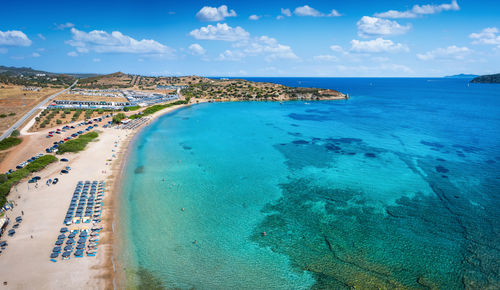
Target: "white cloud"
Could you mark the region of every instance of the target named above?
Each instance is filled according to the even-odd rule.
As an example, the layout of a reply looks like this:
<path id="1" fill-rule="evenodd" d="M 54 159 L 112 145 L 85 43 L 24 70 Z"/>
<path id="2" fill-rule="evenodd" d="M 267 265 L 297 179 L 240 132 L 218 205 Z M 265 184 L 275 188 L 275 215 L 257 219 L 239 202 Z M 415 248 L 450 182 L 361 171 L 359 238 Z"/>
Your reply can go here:
<path id="1" fill-rule="evenodd" d="M 99 62 L 102 60 L 99 58 L 93 58 L 93 62 Z"/>
<path id="2" fill-rule="evenodd" d="M 332 51 L 337 52 L 343 52 L 343 48 L 341 46 L 337 45 L 331 45 L 330 48 Z"/>
<path id="3" fill-rule="evenodd" d="M 67 41 L 68 44 L 76 48 L 78 52 L 83 53 L 91 51 L 99 53 L 129 53 L 160 56 L 173 54 L 174 50 L 154 40 L 148 39 L 137 40 L 118 31 L 114 31 L 110 33 L 99 30 L 95 30 L 88 32 L 81 31 L 75 28 L 71 28 L 72 40 Z"/>
<path id="4" fill-rule="evenodd" d="M 417 58 L 421 60 L 425 60 L 444 59 L 455 59 L 459 60 L 464 59 L 466 55 L 470 53 L 471 51 L 469 48 L 465 47 L 458 47 L 455 45 L 444 48 L 438 48 L 434 50 L 427 52 L 424 54 L 417 54 Z"/>
<path id="5" fill-rule="evenodd" d="M 318 55 L 313 57 L 314 60 L 321 61 L 335 62 L 339 60 L 338 59 L 336 56 L 327 54 L 325 55 Z"/>
<path id="6" fill-rule="evenodd" d="M 254 20 L 255 21 L 260 19 L 262 17 L 257 15 L 253 14 L 255 15 L 251 15 L 249 16 L 249 20 Z"/>
<path id="7" fill-rule="evenodd" d="M 40 39 L 45 40 L 46 40 L 45 36 L 40 33 L 37 34 L 37 35 Z"/>
<path id="8" fill-rule="evenodd" d="M 33 52 L 31 56 L 35 58 L 42 56 L 38 53 L 36 52 L 34 52 L 34 54 Z"/>
<path id="9" fill-rule="evenodd" d="M 281 8 L 281 14 L 285 16 L 290 17 L 292 16 L 292 13 L 290 9 L 289 8 L 283 9 L 285 8 Z"/>
<path id="10" fill-rule="evenodd" d="M 190 32 L 190 35 L 197 39 L 210 40 L 235 41 L 246 39 L 249 37 L 249 33 L 242 28 L 238 26 L 234 28 L 230 27 L 225 23 L 222 24 L 218 22 L 216 26 L 210 25 L 196 29 Z"/>
<path id="11" fill-rule="evenodd" d="M 456 11 L 460 9 L 460 8 L 456 0 L 452 0 L 451 4 L 432 5 L 434 4 L 420 5 L 414 5 L 411 10 L 402 11 L 392 10 L 387 11 L 382 13 L 376 13 L 374 16 L 382 18 L 415 18 L 424 15 L 434 14 L 439 13 L 443 11 L 452 11 L 450 10 Z"/>
<path id="12" fill-rule="evenodd" d="M 5 54 L 9 51 L 8 50 L 7 48 L 0 47 L 0 54 Z"/>
<path id="13" fill-rule="evenodd" d="M 295 15 L 300 16 L 322 17 L 335 17 L 342 16 L 334 9 L 331 10 L 331 13 L 327 14 L 324 14 L 313 8 L 308 5 L 306 5 L 295 8 L 294 13 Z"/>
<path id="14" fill-rule="evenodd" d="M 400 43 L 394 43 L 393 41 L 381 38 L 376 39 L 367 41 L 362 41 L 354 39 L 351 42 L 351 50 L 357 52 L 375 53 L 384 52 L 392 52 L 409 51 L 407 46 Z"/>
<path id="15" fill-rule="evenodd" d="M 221 5 L 220 7 L 216 8 L 217 7 L 204 6 L 196 15 L 197 19 L 201 21 L 221 21 L 225 19 L 227 17 L 233 17 L 237 16 L 236 12 L 233 10 L 228 11 L 228 7 L 225 5 Z"/>
<path id="16" fill-rule="evenodd" d="M 71 28 L 75 26 L 73 23 L 67 22 L 66 23 L 60 24 L 58 24 L 54 23 L 55 29 L 59 30 L 63 30 L 67 28 Z"/>
<path id="17" fill-rule="evenodd" d="M 472 43 L 475 44 L 480 44 L 497 45 L 499 49 L 500 47 L 500 35 L 498 35 L 499 30 L 495 27 L 490 27 L 483 29 L 481 32 L 477 33 L 473 33 L 468 36 L 472 39 L 474 39 Z"/>
<path id="18" fill-rule="evenodd" d="M 358 34 L 360 37 L 383 36 L 403 34 L 407 32 L 411 28 L 410 25 L 403 26 L 395 21 L 373 17 L 367 16 L 363 16 L 357 23 L 358 30 Z"/>
<path id="19" fill-rule="evenodd" d="M 271 61 L 277 59 L 286 59 L 297 60 L 298 58 L 293 51 L 290 46 L 280 44 L 276 39 L 266 36 L 260 36 L 262 37 L 257 37 L 250 40 L 239 43 L 234 46 L 239 47 L 244 47 L 243 52 L 248 55 L 266 54 L 266 61 Z"/>
<path id="20" fill-rule="evenodd" d="M 77 52 L 73 51 L 69 52 L 68 51 L 67 55 L 73 57 L 74 57 L 78 56 Z"/>
<path id="21" fill-rule="evenodd" d="M 226 61 L 238 61 L 245 57 L 246 55 L 242 52 L 237 50 L 233 51 L 229 50 L 227 50 L 222 53 L 221 53 L 217 59 L 217 60 Z"/>
<path id="22" fill-rule="evenodd" d="M 33 43 L 32 42 L 22 31 L 15 30 L 11 30 L 9 31 L 0 31 L 0 46 L 29 46 Z"/>
<path id="23" fill-rule="evenodd" d="M 189 49 L 190 52 L 195 55 L 203 55 L 207 52 L 206 51 L 200 44 L 194 43 L 195 44 L 191 44 L 188 49 Z"/>

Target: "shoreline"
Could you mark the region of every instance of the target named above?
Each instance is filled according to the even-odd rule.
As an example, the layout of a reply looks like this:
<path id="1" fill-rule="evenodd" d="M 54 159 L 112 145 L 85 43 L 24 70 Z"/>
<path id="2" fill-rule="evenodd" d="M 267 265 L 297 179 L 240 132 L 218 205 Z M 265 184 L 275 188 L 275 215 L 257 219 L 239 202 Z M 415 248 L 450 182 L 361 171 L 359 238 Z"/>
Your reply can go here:
<path id="1" fill-rule="evenodd" d="M 189 103 L 169 107 L 148 116 L 149 120 L 136 129 L 97 128 L 101 133 L 96 141 L 89 144 L 85 150 L 77 153 L 70 153 L 57 157 L 71 159 L 67 164 L 74 168 L 69 175 L 61 176 L 62 182 L 55 186 L 47 187 L 43 185 L 35 191 L 53 195 L 47 202 L 38 193 L 34 196 L 30 196 L 30 192 L 23 192 L 23 200 L 19 195 L 19 204 L 12 212 L 19 212 L 22 208 L 25 212 L 40 210 L 36 218 L 47 219 L 49 215 L 51 220 L 47 224 L 30 221 L 27 217 L 14 238 L 6 238 L 10 245 L 0 257 L 0 266 L 15 265 L 4 278 L 0 273 L 0 280 L 9 281 L 16 288 L 30 288 L 34 287 L 49 288 L 54 288 L 54 280 L 61 272 L 69 275 L 65 282 L 77 288 L 88 288 L 121 289 L 127 282 L 121 263 L 123 244 L 119 238 L 123 231 L 120 221 L 120 200 L 125 169 L 128 163 L 132 148 L 137 140 L 138 135 L 148 126 L 162 116 L 183 108 L 198 104 L 209 103 L 207 99 L 194 99 Z M 85 258 L 78 261 L 62 261 L 52 264 L 48 258 L 53 241 L 62 225 L 62 219 L 68 203 L 59 200 L 67 198 L 69 202 L 77 180 L 104 180 L 106 184 L 106 193 L 104 197 L 103 216 L 101 224 L 103 228 L 99 254 L 94 258 Z M 24 142 L 16 148 L 20 151 L 17 155 L 31 154 L 30 143 L 41 141 L 46 142 L 45 132 L 51 129 L 33 133 L 26 133 L 29 122 L 22 130 L 23 136 L 30 142 Z M 23 275 L 22 270 L 28 261 L 20 262 L 14 254 L 28 256 L 36 254 L 38 262 L 34 262 L 37 269 L 43 269 L 39 275 Z M 42 244 L 27 246 L 26 235 L 22 236 L 22 232 L 25 227 L 32 228 L 32 232 L 40 233 L 44 240 Z M 38 173 L 44 180 L 58 173 L 62 164 L 58 162 Z M 14 197 L 15 189 L 27 186 L 27 179 L 14 187 L 9 197 L 11 201 Z M 43 201 L 48 203 L 46 211 L 42 211 L 36 205 Z M 70 275 L 75 269 L 81 270 L 79 277 Z M 31 253 L 23 253 L 23 247 L 29 247 Z M 43 253 L 32 248 L 45 248 Z M 14 159 L 20 156 L 8 156 Z M 8 213 L 12 218 L 15 213 Z"/>

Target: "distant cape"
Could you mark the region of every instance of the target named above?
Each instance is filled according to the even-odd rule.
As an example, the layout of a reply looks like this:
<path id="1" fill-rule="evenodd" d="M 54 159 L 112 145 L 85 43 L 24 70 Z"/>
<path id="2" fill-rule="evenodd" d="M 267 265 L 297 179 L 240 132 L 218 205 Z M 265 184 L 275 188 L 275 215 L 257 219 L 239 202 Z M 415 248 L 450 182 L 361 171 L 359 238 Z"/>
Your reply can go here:
<path id="1" fill-rule="evenodd" d="M 459 74 L 455 75 L 445 76 L 445 78 L 468 78 L 472 79 L 477 77 L 480 75 L 468 74 Z"/>
<path id="2" fill-rule="evenodd" d="M 476 77 L 470 81 L 473 83 L 500 83 L 500 73 L 499 74 L 485 75 Z"/>

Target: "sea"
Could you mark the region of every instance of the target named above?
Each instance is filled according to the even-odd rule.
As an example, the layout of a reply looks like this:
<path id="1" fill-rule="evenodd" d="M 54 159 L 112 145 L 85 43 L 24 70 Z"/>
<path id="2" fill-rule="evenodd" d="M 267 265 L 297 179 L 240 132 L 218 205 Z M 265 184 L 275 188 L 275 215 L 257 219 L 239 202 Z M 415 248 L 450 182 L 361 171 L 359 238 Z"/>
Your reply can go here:
<path id="1" fill-rule="evenodd" d="M 356 287 L 362 289 L 500 289 L 500 84 L 470 84 L 468 79 L 428 78 L 246 78 L 252 81 L 263 81 L 298 87 L 315 87 L 333 89 L 349 94 L 349 100 L 333 101 L 244 102 L 196 104 L 162 116 L 141 131 L 133 142 L 123 176 L 118 223 L 121 243 L 119 261 L 127 287 L 141 289 L 345 289 Z"/>

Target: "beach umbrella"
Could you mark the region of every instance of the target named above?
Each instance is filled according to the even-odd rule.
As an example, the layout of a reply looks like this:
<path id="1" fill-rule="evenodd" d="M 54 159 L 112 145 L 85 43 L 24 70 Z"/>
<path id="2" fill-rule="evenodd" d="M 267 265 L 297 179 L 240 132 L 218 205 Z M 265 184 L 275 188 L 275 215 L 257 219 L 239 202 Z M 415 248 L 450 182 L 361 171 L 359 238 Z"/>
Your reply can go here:
<path id="1" fill-rule="evenodd" d="M 53 259 L 58 257 L 59 253 L 53 253 L 50 255 L 50 259 L 51 257 Z"/>
<path id="2" fill-rule="evenodd" d="M 63 234 L 62 234 L 58 236 L 58 239 L 64 239 L 67 237 Z"/>
<path id="3" fill-rule="evenodd" d="M 74 243 L 74 240 L 72 239 L 68 239 L 66 242 L 66 244 L 70 245 Z"/>
<path id="4" fill-rule="evenodd" d="M 11 235 L 15 234 L 15 230 L 12 229 L 8 231 L 8 234 Z"/>
<path id="5" fill-rule="evenodd" d="M 2 241 L 1 243 L 0 241 L 0 247 L 4 247 L 8 245 L 6 241 Z"/>
<path id="6" fill-rule="evenodd" d="M 70 233 L 68 236 L 68 238 L 74 238 L 76 234 L 74 233 Z"/>
<path id="7" fill-rule="evenodd" d="M 53 252 L 60 252 L 61 251 L 61 247 L 59 246 L 57 246 L 53 248 Z"/>
<path id="8" fill-rule="evenodd" d="M 86 237 L 88 235 L 86 231 L 82 231 L 79 236 L 82 237 Z"/>
<path id="9" fill-rule="evenodd" d="M 71 254 L 71 252 L 65 252 L 61 255 L 64 257 L 69 257 Z"/>
<path id="10" fill-rule="evenodd" d="M 68 228 L 66 227 L 64 227 L 59 230 L 61 231 L 59 232 L 64 233 L 68 231 Z"/>
<path id="11" fill-rule="evenodd" d="M 85 245 L 83 244 L 79 244 L 76 248 L 80 250 L 85 248 Z"/>
<path id="12" fill-rule="evenodd" d="M 63 241 L 62 240 L 58 240 L 55 242 L 55 246 L 56 244 L 58 246 L 63 244 Z"/>
<path id="13" fill-rule="evenodd" d="M 68 246 L 65 246 L 64 250 L 66 251 L 70 251 L 74 248 L 70 245 L 66 245 Z"/>

